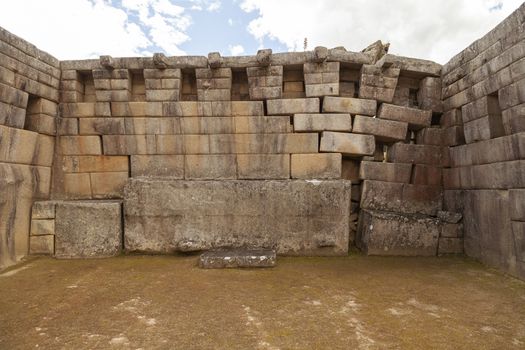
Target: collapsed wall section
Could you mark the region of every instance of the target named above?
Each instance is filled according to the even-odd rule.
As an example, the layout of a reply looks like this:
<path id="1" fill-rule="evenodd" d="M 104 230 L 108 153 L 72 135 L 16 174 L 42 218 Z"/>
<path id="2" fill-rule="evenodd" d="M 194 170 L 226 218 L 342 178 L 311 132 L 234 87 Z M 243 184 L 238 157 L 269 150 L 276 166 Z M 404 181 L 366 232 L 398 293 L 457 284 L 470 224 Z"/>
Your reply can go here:
<path id="1" fill-rule="evenodd" d="M 500 269 L 520 278 L 525 278 L 525 164 L 525 5 L 521 5 L 517 10 L 486 35 L 472 44 L 449 61 L 442 69 L 444 114 L 440 124 L 445 128 L 455 128 L 463 131 L 465 145 L 450 145 L 450 168 L 444 170 L 445 207 L 451 210 L 461 210 L 465 218 L 465 253 L 489 265 Z"/>
<path id="2" fill-rule="evenodd" d="M 39 50 L 27 42 L 0 28 L 0 269 L 12 264 L 28 253 L 31 209 L 34 199 L 49 199 L 51 179 L 51 169 L 54 151 L 56 120 L 58 109 L 60 74 L 59 61 L 48 54 Z M 46 237 L 30 237 L 35 246 L 46 240 Z"/>

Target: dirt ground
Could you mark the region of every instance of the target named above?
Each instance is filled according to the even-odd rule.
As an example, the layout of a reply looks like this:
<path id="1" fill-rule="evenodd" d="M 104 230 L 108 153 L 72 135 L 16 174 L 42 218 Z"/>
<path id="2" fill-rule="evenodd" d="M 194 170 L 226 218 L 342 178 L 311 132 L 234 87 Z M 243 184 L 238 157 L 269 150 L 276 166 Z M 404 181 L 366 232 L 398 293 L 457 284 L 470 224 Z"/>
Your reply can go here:
<path id="1" fill-rule="evenodd" d="M 395 258 L 354 256 L 337 258 L 279 258 L 277 268 L 264 269 L 202 270 L 196 267 L 197 257 L 153 256 L 132 256 L 95 260 L 60 260 L 37 258 L 2 272 L 0 276 L 0 349 L 313 349 L 525 349 L 525 283 L 486 268 L 471 260 L 459 257 L 433 258 Z"/>

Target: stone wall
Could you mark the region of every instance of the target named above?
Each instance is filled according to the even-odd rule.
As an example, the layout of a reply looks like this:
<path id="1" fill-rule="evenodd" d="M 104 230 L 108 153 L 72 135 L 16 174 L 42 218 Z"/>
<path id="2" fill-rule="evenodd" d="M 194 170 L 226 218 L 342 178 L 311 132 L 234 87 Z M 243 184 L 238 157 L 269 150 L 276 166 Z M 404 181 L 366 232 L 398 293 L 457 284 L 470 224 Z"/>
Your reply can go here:
<path id="1" fill-rule="evenodd" d="M 13 263 L 28 253 L 31 209 L 34 199 L 49 199 L 51 179 L 51 169 L 54 151 L 55 137 L 55 129 L 59 96 L 58 92 L 60 75 L 59 61 L 48 54 L 39 50 L 27 42 L 0 28 L 0 269 Z"/>
<path id="2" fill-rule="evenodd" d="M 442 87 L 444 114 L 441 123 L 444 130 L 463 130 L 465 144 L 450 144 L 450 168 L 444 169 L 445 205 L 449 210 L 462 210 L 465 218 L 465 253 L 489 265 L 503 270 L 515 276 L 525 278 L 525 159 L 525 4 L 486 35 L 472 44 L 449 61 L 442 69 Z"/>

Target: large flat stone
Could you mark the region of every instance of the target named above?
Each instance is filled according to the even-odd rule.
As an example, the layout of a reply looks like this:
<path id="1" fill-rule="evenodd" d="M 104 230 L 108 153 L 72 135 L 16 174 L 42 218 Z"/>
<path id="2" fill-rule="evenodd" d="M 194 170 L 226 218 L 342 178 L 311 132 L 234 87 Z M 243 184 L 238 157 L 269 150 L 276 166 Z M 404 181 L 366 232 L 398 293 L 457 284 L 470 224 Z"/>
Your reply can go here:
<path id="1" fill-rule="evenodd" d="M 326 96 L 323 101 L 322 111 L 324 112 L 347 113 L 355 115 L 357 114 L 362 115 L 372 116 L 376 114 L 377 104 L 376 100 L 353 98 L 340 97 L 336 97 Z"/>
<path id="2" fill-rule="evenodd" d="M 121 211 L 121 202 L 117 201 L 67 201 L 63 202 L 57 202 L 56 206 L 55 229 L 55 256 L 58 258 L 85 258 L 108 257 L 117 255 L 121 252 L 122 244 Z"/>
<path id="3" fill-rule="evenodd" d="M 237 249 L 233 249 L 231 250 L 222 250 L 208 251 L 200 255 L 199 260 L 199 267 L 208 269 L 227 268 L 251 268 L 272 267 L 276 265 L 276 254 L 275 250 L 259 250 Z"/>
<path id="4" fill-rule="evenodd" d="M 341 153 L 348 156 L 367 156 L 373 155 L 376 147 L 374 136 L 349 133 L 333 132 L 324 131 L 321 135 L 320 152 L 328 152 Z"/>
<path id="5" fill-rule="evenodd" d="M 414 108 L 394 105 L 383 103 L 378 110 L 377 117 L 379 118 L 396 121 L 408 123 L 410 130 L 418 130 L 424 127 L 429 127 L 431 124 L 432 115 L 432 111 L 428 110 L 422 110 Z"/>
<path id="6" fill-rule="evenodd" d="M 366 210 L 361 210 L 360 215 L 358 233 L 356 245 L 368 255 L 387 255 L 410 256 L 433 256 L 437 255 L 439 232 L 440 234 L 440 223 L 437 219 L 421 215 L 405 215 L 386 212 Z"/>
<path id="7" fill-rule="evenodd" d="M 306 181 L 295 180 L 237 181 L 184 181 L 152 179 L 132 179 L 125 190 L 125 250 L 133 252 L 167 253 L 183 250 L 189 241 L 200 250 L 229 247 L 268 248 L 276 249 L 278 254 L 295 255 L 340 255 L 348 253 L 348 244 L 351 182 L 342 180 Z"/>

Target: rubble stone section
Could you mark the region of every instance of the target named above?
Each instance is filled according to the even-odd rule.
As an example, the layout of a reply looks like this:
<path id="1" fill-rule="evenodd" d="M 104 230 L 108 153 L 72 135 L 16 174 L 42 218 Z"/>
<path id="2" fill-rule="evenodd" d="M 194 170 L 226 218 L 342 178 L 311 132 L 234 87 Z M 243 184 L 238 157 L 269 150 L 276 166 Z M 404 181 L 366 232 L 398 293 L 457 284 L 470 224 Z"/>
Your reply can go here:
<path id="1" fill-rule="evenodd" d="M 309 181 L 295 180 L 277 181 L 273 180 L 233 181 L 187 181 L 148 179 L 132 179 L 127 186 L 124 203 L 125 217 L 125 250 L 131 252 L 164 253 L 185 250 L 189 243 L 195 249 L 202 250 L 240 247 L 274 249 L 281 255 L 342 255 L 348 253 L 348 239 L 351 184 L 342 180 L 327 180 Z"/>
<path id="2" fill-rule="evenodd" d="M 240 268 L 258 268 L 275 267 L 277 258 L 275 250 L 257 250 L 236 249 L 232 250 L 218 250 L 205 252 L 199 256 L 199 267 L 206 269 Z"/>

